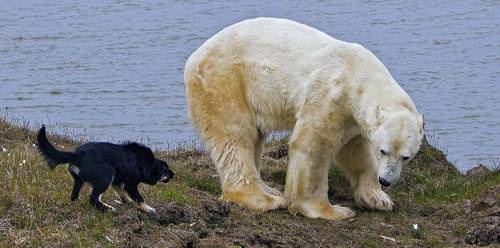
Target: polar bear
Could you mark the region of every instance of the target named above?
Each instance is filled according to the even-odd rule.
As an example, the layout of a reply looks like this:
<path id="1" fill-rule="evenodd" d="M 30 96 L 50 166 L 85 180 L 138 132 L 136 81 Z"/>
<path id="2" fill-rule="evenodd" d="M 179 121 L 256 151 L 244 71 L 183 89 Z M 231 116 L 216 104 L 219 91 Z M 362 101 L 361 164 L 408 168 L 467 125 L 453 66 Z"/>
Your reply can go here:
<path id="1" fill-rule="evenodd" d="M 328 172 L 331 165 L 337 166 L 344 171 L 354 189 L 354 197 L 359 206 L 382 210 L 392 210 L 393 203 L 388 195 L 381 189 L 381 185 L 390 186 L 398 180 L 402 166 L 410 161 L 419 149 L 423 135 L 423 121 L 410 97 L 397 83 L 382 63 L 368 50 L 361 45 L 337 40 L 318 30 L 290 20 L 273 18 L 255 18 L 234 24 L 222 30 L 209 39 L 190 56 L 186 62 L 184 76 L 189 114 L 192 124 L 204 142 L 217 169 L 223 192 L 221 198 L 257 210 L 269 210 L 287 206 L 292 213 L 300 213 L 306 217 L 339 220 L 353 217 L 355 213 L 351 209 L 330 203 L 328 197 Z M 265 184 L 260 177 L 259 168 L 264 141 L 270 132 L 292 130 L 289 145 L 289 162 L 284 193 Z"/>

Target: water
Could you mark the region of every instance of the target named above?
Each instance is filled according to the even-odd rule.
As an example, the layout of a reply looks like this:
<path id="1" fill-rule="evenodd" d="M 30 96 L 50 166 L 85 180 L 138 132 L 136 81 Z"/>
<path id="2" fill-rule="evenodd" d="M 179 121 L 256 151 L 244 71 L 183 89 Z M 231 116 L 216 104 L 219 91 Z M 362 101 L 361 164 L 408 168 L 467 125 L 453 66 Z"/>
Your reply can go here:
<path id="1" fill-rule="evenodd" d="M 479 161 L 487 162 L 500 156 L 500 1 L 343 1 L 336 3 L 325 1 L 216 1 L 68 1 L 14 1 L 0 0 L 0 106 L 11 115 L 33 122 L 53 123 L 50 130 L 66 130 L 72 133 L 102 140 L 140 140 L 159 149 L 173 143 L 196 137 L 187 119 L 182 75 L 185 60 L 205 40 L 224 27 L 241 20 L 258 16 L 284 17 L 314 26 L 339 39 L 362 43 L 376 54 L 385 64 L 399 83 L 407 90 L 425 116 L 427 133 L 434 142 L 447 149 L 452 158 L 463 171 Z"/>

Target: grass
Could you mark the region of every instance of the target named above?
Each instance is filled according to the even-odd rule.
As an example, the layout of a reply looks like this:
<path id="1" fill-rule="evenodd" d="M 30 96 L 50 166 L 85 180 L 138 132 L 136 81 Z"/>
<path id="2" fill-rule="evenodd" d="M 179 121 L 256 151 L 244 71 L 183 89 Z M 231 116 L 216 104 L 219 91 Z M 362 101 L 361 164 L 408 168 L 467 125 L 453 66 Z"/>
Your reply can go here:
<path id="1" fill-rule="evenodd" d="M 354 220 L 342 222 L 332 222 L 295 216 L 283 209 L 264 213 L 252 211 L 217 200 L 221 192 L 218 178 L 209 156 L 192 142 L 178 145 L 167 151 L 156 151 L 157 156 L 168 161 L 177 176 L 171 183 L 140 187 L 148 203 L 157 209 L 158 215 L 152 216 L 142 213 L 130 205 L 117 206 L 114 202 L 116 196 L 107 191 L 102 200 L 118 207 L 118 212 L 102 214 L 88 204 L 89 188 L 85 187 L 76 203 L 70 202 L 69 197 L 72 181 L 64 165 L 50 171 L 45 162 L 39 155 L 34 144 L 34 132 L 24 127 L 17 126 L 0 118 L 0 247 L 212 247 L 435 247 L 466 246 L 465 237 L 470 237 L 472 243 L 491 238 L 470 236 L 481 231 L 489 219 L 498 214 L 500 175 L 498 168 L 467 178 L 447 161 L 444 153 L 425 142 L 416 158 L 404 169 L 400 183 L 388 191 L 396 204 L 396 209 L 392 212 L 366 211 L 355 206 L 350 187 L 342 172 L 332 169 L 329 174 L 330 184 L 329 196 L 333 203 L 355 208 L 357 215 Z M 282 190 L 286 175 L 287 157 L 286 137 L 273 139 L 265 145 L 262 170 L 262 178 L 272 186 Z M 72 150 L 83 141 L 61 136 L 48 136 L 61 150 Z M 380 235 L 393 238 L 396 242 L 382 238 Z M 413 230 L 413 224 L 419 224 L 419 229 Z"/>

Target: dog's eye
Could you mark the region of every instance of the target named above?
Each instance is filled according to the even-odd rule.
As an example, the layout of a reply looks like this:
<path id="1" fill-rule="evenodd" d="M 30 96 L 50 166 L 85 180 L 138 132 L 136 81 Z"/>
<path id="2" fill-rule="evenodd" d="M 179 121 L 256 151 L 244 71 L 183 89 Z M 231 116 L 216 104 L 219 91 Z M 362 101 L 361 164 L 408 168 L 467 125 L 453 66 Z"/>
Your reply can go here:
<path id="1" fill-rule="evenodd" d="M 387 152 L 385 150 L 381 149 L 380 152 L 381 154 L 386 155 L 387 155 Z"/>
<path id="2" fill-rule="evenodd" d="M 402 159 L 404 161 L 409 160 L 409 157 L 407 156 L 403 156 Z"/>

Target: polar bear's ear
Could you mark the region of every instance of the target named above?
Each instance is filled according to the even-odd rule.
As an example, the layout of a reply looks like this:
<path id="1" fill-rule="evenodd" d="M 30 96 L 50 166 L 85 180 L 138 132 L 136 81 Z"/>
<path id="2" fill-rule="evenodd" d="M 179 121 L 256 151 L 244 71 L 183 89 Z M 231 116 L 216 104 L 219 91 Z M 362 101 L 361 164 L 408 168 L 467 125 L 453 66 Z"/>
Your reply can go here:
<path id="1" fill-rule="evenodd" d="M 380 106 L 377 106 L 376 112 L 377 122 L 379 126 L 384 120 L 385 118 L 385 112 L 386 112 L 384 108 Z"/>
<path id="2" fill-rule="evenodd" d="M 418 115 L 418 119 L 420 127 L 421 127 L 421 128 L 422 133 L 425 127 L 424 118 L 423 114 L 419 113 Z"/>

